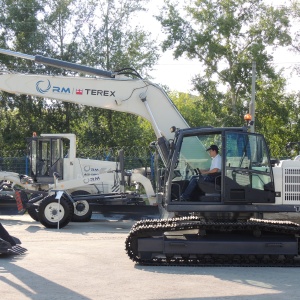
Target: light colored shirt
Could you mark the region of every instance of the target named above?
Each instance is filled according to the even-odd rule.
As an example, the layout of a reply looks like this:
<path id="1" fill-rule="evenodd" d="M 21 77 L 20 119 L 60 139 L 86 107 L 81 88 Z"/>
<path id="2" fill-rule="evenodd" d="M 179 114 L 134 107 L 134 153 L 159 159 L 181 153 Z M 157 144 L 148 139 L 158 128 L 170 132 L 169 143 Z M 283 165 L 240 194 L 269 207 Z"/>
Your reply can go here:
<path id="1" fill-rule="evenodd" d="M 211 170 L 215 168 L 219 168 L 217 169 L 221 170 L 222 162 L 221 156 L 218 153 L 212 160 L 211 164 L 210 169 Z"/>

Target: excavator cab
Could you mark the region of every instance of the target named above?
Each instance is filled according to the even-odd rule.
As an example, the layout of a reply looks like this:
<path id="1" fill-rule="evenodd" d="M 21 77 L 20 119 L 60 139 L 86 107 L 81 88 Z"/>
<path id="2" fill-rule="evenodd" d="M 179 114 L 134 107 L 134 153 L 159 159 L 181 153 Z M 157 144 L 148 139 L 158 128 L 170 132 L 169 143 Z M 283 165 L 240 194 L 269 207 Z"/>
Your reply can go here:
<path id="1" fill-rule="evenodd" d="M 295 205 L 277 205 L 275 201 L 275 193 L 274 182 L 268 149 L 262 135 L 247 132 L 247 128 L 191 128 L 176 131 L 174 142 L 170 148 L 169 160 L 165 172 L 164 190 L 162 190 L 161 211 L 163 220 L 144 220 L 134 225 L 125 242 L 127 254 L 134 261 L 140 264 L 151 265 L 168 265 L 181 266 L 185 265 L 212 266 L 299 266 L 299 240 L 300 226 L 294 223 L 263 219 L 263 213 L 268 212 L 298 211 Z M 221 171 L 208 186 L 199 182 L 189 200 L 181 201 L 180 196 L 189 183 L 193 176 L 200 176 L 198 170 L 210 168 L 211 159 L 206 151 L 212 145 L 217 145 L 220 150 L 222 161 Z"/>
<path id="2" fill-rule="evenodd" d="M 28 148 L 30 163 L 30 176 L 38 183 L 49 184 L 54 183 L 54 174 L 62 179 L 63 175 L 63 142 L 62 138 L 54 137 L 43 137 L 45 136 L 38 137 L 34 136 L 34 137 L 28 139 Z"/>
<path id="3" fill-rule="evenodd" d="M 190 129 L 178 130 L 175 137 L 173 154 L 171 159 L 169 172 L 165 186 L 165 199 L 168 206 L 168 211 L 207 212 L 211 210 L 220 211 L 220 205 L 224 206 L 221 211 L 231 212 L 235 210 L 235 206 L 240 206 L 242 210 L 247 210 L 245 204 L 249 205 L 257 203 L 262 204 L 266 204 L 275 203 L 275 193 L 274 182 L 268 149 L 265 141 L 262 135 L 248 132 L 246 128 L 192 128 Z M 217 145 L 219 149 L 219 154 L 222 159 L 222 167 L 220 173 L 216 173 L 214 180 L 209 182 L 203 181 L 198 181 L 198 184 L 192 193 L 188 201 L 181 201 L 180 197 L 189 184 L 190 180 L 195 176 L 199 177 L 202 169 L 210 169 L 211 158 L 206 150 L 213 144 Z"/>

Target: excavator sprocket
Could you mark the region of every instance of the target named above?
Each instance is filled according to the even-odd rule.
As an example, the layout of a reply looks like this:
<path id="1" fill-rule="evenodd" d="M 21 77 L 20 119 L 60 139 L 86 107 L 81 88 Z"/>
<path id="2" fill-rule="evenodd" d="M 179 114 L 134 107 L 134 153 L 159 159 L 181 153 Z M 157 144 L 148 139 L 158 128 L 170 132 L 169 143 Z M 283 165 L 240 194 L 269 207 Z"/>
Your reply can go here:
<path id="1" fill-rule="evenodd" d="M 146 220 L 137 222 L 132 228 L 125 242 L 126 251 L 131 260 L 141 265 L 184 266 L 258 266 L 290 267 L 300 266 L 299 247 L 298 237 L 300 233 L 300 225 L 292 222 L 251 219 L 247 221 L 205 221 L 197 217 L 184 217 L 164 220 Z"/>

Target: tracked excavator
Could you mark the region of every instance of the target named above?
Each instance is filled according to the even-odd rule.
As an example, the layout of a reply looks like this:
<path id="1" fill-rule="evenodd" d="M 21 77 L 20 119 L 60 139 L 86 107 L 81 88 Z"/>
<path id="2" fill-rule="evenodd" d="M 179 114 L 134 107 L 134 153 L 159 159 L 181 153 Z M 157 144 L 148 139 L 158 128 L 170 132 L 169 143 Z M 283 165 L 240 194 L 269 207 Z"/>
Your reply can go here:
<path id="1" fill-rule="evenodd" d="M 124 70 L 113 72 L 103 71 L 59 61 L 41 56 L 32 56 L 1 49 L 0 53 L 32 60 L 36 62 L 92 75 L 92 78 L 33 75 L 2 72 L 0 76 L 0 90 L 15 94 L 23 94 L 54 99 L 136 114 L 150 121 L 157 137 L 155 146 L 165 166 L 158 169 L 156 196 L 161 218 L 156 220 L 143 220 L 136 223 L 132 228 L 126 240 L 126 251 L 130 259 L 139 264 L 148 265 L 190 265 L 299 266 L 299 240 L 300 228 L 298 224 L 287 221 L 268 220 L 263 217 L 267 213 L 277 214 L 283 212 L 300 213 L 300 161 L 286 160 L 277 165 L 271 161 L 269 151 L 264 137 L 257 133 L 250 133 L 247 127 L 219 128 L 208 127 L 190 128 L 163 90 L 158 86 L 142 78 L 133 70 Z M 206 150 L 212 144 L 218 145 L 222 159 L 221 173 L 216 174 L 214 182 L 200 182 L 188 201 L 183 201 L 180 196 L 186 188 L 192 176 L 200 176 L 201 170 L 209 167 L 211 159 Z M 53 190 L 58 201 L 63 199 L 63 189 Z M 129 73 L 135 78 L 133 79 L 123 75 Z"/>

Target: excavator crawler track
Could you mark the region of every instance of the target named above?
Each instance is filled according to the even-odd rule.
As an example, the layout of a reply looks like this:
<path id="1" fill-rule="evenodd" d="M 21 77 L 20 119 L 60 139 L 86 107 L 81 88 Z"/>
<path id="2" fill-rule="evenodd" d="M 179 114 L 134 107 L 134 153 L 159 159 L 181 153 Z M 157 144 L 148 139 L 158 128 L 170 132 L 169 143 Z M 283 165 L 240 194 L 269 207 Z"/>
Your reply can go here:
<path id="1" fill-rule="evenodd" d="M 221 266 L 274 267 L 291 267 L 300 266 L 299 247 L 298 237 L 300 234 L 300 225 L 291 222 L 263 220 L 252 219 L 247 221 L 238 221 L 234 222 L 226 221 L 222 222 L 218 221 L 205 221 L 196 217 L 185 217 L 163 220 L 146 220 L 137 222 L 132 228 L 125 242 L 126 251 L 131 260 L 139 264 L 144 265 L 181 266 Z"/>

